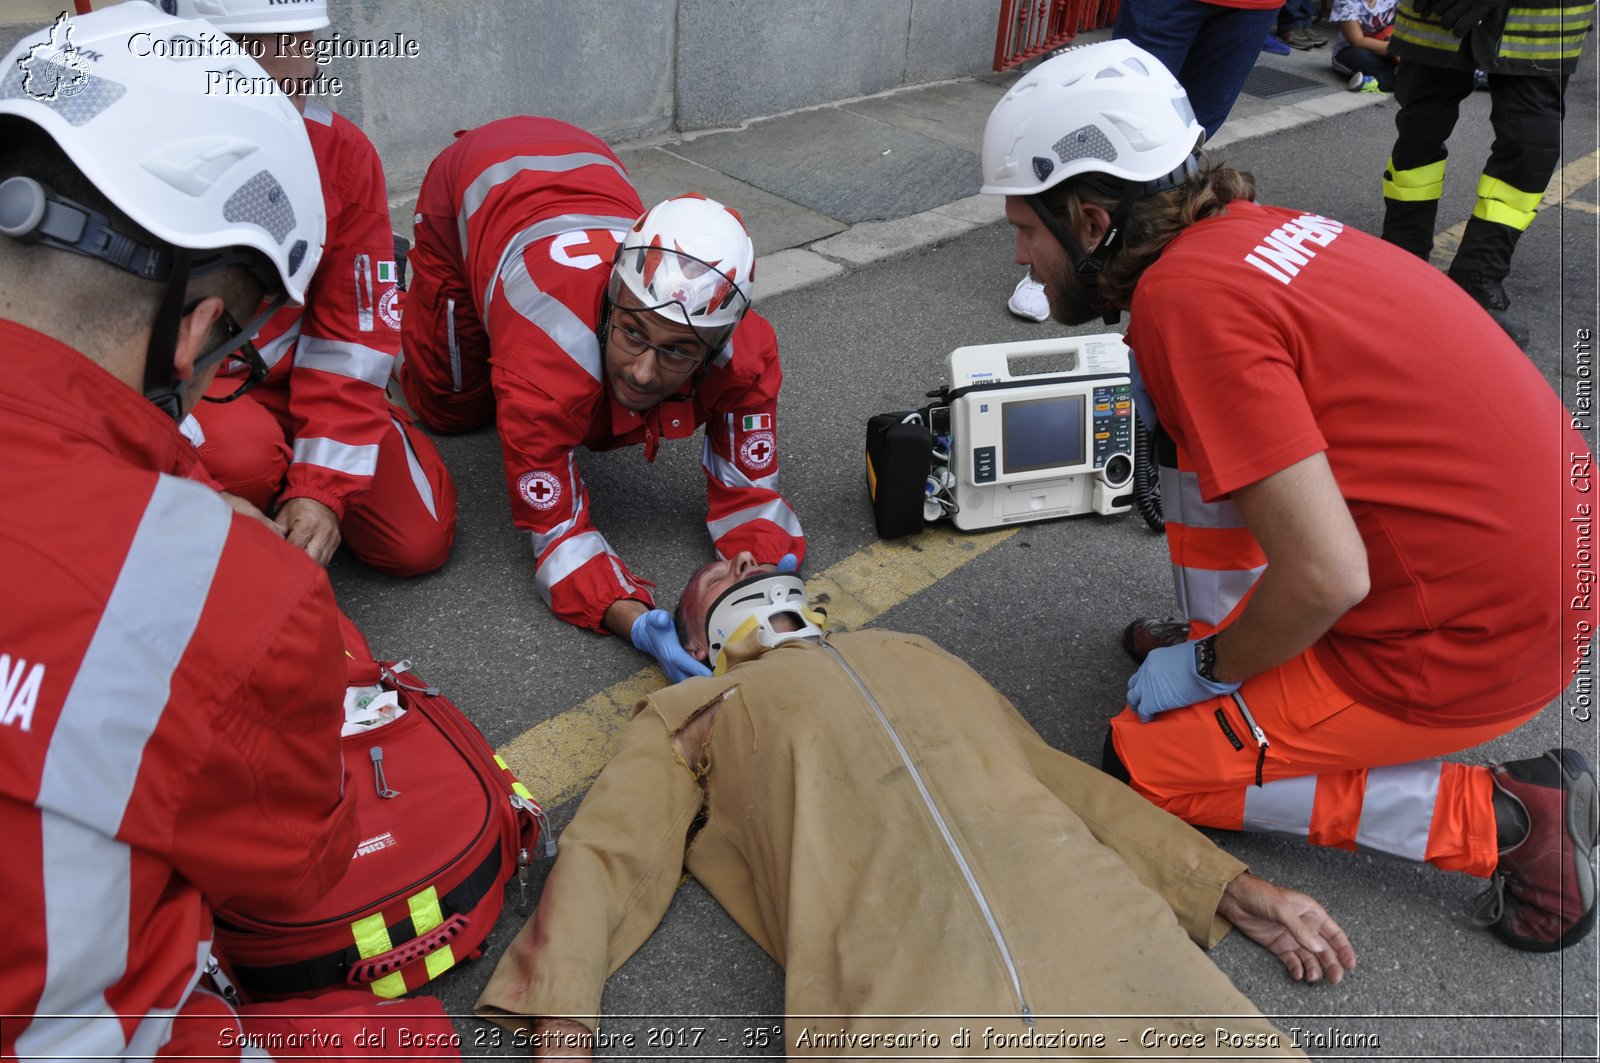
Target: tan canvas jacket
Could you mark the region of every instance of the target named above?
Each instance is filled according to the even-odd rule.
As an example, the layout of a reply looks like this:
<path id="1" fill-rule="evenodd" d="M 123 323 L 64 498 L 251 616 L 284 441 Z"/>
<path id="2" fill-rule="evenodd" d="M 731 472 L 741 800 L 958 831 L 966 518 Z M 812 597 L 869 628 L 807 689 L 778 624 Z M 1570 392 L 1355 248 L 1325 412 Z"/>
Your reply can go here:
<path id="1" fill-rule="evenodd" d="M 868 630 L 788 642 L 765 652 L 751 640 L 732 648 L 743 660 L 723 676 L 681 682 L 642 701 L 616 756 L 601 774 L 560 840 L 560 853 L 534 915 L 503 957 L 478 1003 L 478 1014 L 513 1029 L 529 1027 L 533 1016 L 561 1016 L 596 1026 L 604 982 L 658 926 L 686 867 L 746 931 L 785 968 L 789 1053 L 841 1054 L 838 1044 L 817 1046 L 817 1033 L 865 1035 L 973 1024 L 1019 1035 L 1067 1029 L 1104 1045 L 1084 1055 L 1137 1053 L 1152 1031 L 1214 1054 L 1219 1027 L 1282 1059 L 1288 1043 L 1202 953 L 1229 929 L 1216 910 L 1223 888 L 1246 868 L 1191 828 L 1093 768 L 1048 746 L 1005 699 L 964 663 L 921 637 Z M 705 763 L 687 763 L 670 739 L 707 707 L 715 709 Z M 704 808 L 705 823 L 689 841 L 690 827 Z M 963 1055 L 946 1041 L 937 1055 Z M 1057 1046 L 1039 1055 L 1071 1055 Z"/>

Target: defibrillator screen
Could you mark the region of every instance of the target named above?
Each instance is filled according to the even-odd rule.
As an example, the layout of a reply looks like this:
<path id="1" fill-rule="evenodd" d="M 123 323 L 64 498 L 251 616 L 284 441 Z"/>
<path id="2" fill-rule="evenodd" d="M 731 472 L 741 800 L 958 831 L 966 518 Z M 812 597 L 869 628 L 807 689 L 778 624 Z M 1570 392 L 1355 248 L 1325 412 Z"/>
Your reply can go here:
<path id="1" fill-rule="evenodd" d="M 1001 464 L 1003 473 L 1010 474 L 1062 467 L 1080 466 L 1085 462 L 1085 441 L 1084 422 L 1086 396 L 1081 394 L 1004 403 L 1001 413 Z"/>

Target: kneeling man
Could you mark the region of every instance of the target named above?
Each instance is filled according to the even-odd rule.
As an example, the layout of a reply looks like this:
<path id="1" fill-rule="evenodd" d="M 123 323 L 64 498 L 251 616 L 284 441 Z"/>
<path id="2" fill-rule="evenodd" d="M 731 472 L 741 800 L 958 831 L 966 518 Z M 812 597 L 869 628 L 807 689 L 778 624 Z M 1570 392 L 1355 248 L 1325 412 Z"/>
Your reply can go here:
<path id="1" fill-rule="evenodd" d="M 1259 879 L 1191 828 L 1104 774 L 1048 746 L 1009 703 L 968 666 L 924 638 L 878 630 L 826 635 L 799 579 L 743 554 L 703 567 L 690 581 L 678 610 L 683 645 L 716 672 L 662 690 L 643 701 L 621 744 L 567 829 L 537 912 L 502 959 L 476 1007 L 480 1016 L 534 1036 L 535 1055 L 561 1030 L 583 1035 L 597 1025 L 603 983 L 656 929 L 686 867 L 761 946 L 787 969 L 788 1047 L 802 1053 L 808 1016 L 858 1036 L 918 1031 L 940 1015 L 953 1033 L 966 1015 L 1025 1045 L 1036 1015 L 1093 1015 L 1107 1051 L 1152 1029 L 1165 1043 L 1214 1052 L 1217 1027 L 1279 1059 L 1290 1045 L 1203 954 L 1234 925 L 1277 955 L 1294 978 L 1339 980 L 1356 957 L 1344 933 L 1315 900 Z"/>

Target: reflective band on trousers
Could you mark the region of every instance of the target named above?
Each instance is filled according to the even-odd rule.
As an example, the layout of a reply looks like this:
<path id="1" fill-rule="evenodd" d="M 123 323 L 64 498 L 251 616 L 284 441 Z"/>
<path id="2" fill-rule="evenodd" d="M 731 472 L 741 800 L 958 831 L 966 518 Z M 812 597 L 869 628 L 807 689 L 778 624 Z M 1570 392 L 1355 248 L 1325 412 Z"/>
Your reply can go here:
<path id="1" fill-rule="evenodd" d="M 1529 192 L 1521 190 L 1500 179 L 1485 174 L 1480 176 L 1477 191 L 1478 198 L 1472 216 L 1485 221 L 1503 225 L 1519 231 L 1525 231 L 1534 218 L 1543 192 Z"/>
<path id="2" fill-rule="evenodd" d="M 1360 848 L 1421 862 L 1425 857 L 1443 765 L 1438 760 L 1367 769 L 1360 820 L 1354 841 Z M 1278 780 L 1246 789 L 1243 825 L 1245 830 L 1305 836 L 1312 832 L 1317 780 L 1316 775 Z"/>
<path id="3" fill-rule="evenodd" d="M 1391 157 L 1388 161 L 1383 182 L 1383 196 L 1388 199 L 1405 202 L 1437 200 L 1441 197 L 1447 161 L 1441 160 L 1407 170 L 1397 170 Z"/>
<path id="4" fill-rule="evenodd" d="M 204 609 L 231 522 L 231 512 L 215 493 L 192 482 L 160 476 L 86 652 L 69 689 L 47 750 L 36 805 L 40 810 L 46 947 L 44 985 L 34 1013 L 61 1017 L 33 1023 L 15 1040 L 19 1061 L 98 1056 L 121 1058 L 136 1046 L 138 1055 L 150 1056 L 169 1038 L 173 1010 L 161 1009 L 143 1017 L 130 1039 L 103 994 L 127 973 L 131 921 L 131 853 L 114 837 L 127 811 L 147 742 L 159 723 L 170 696 L 172 678 Z"/>

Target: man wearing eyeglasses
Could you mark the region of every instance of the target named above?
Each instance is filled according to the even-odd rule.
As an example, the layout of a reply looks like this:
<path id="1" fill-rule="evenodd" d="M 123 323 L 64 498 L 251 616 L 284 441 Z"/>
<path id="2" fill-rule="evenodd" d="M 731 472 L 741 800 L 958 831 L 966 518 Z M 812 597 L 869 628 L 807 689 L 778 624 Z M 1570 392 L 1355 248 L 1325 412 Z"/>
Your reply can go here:
<path id="1" fill-rule="evenodd" d="M 580 627 L 616 634 L 656 658 L 671 681 L 706 673 L 705 666 L 683 651 L 668 613 L 655 608 L 650 585 L 633 573 L 591 523 L 589 501 L 574 452 L 641 445 L 652 462 L 663 439 L 689 438 L 704 423 L 703 466 L 707 482 L 708 532 L 723 558 L 747 551 L 759 561 L 794 568 L 804 556 L 805 542 L 798 520 L 778 489 L 776 407 L 781 377 L 774 331 L 750 309 L 755 250 L 740 218 L 722 204 L 694 194 L 668 199 L 646 212 L 617 156 L 599 138 L 554 119 L 523 116 L 503 119 L 462 134 L 432 163 L 419 193 L 400 378 L 412 410 L 434 430 L 462 433 L 497 419 L 514 522 L 531 535 L 539 593 L 557 616 Z"/>

